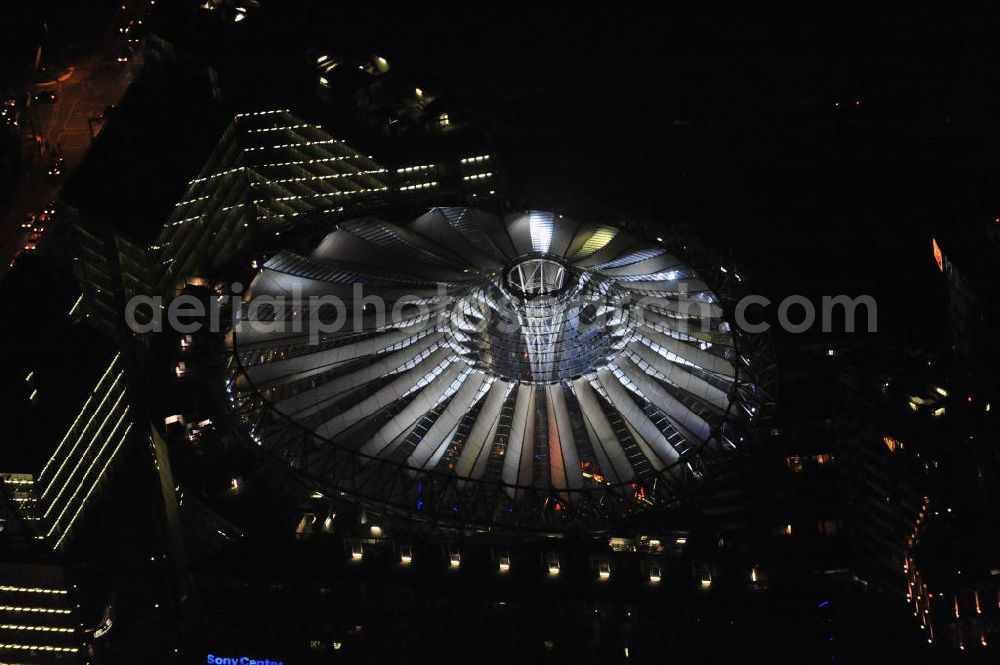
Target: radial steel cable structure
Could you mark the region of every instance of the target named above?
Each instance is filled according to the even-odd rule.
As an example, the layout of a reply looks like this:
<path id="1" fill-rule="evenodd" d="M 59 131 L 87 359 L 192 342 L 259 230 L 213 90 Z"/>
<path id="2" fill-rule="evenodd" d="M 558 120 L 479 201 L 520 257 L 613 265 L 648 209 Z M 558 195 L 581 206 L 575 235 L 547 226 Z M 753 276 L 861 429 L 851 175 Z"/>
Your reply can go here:
<path id="1" fill-rule="evenodd" d="M 399 223 L 369 217 L 340 222 L 308 252 L 280 251 L 270 257 L 251 280 L 230 339 L 229 394 L 237 420 L 254 442 L 318 486 L 418 518 L 457 523 L 551 528 L 604 525 L 671 501 L 709 476 L 728 452 L 739 448 L 750 430 L 760 399 L 753 358 L 708 283 L 667 248 L 632 236 L 616 227 L 586 223 L 543 211 L 499 215 L 477 209 L 440 207 Z"/>

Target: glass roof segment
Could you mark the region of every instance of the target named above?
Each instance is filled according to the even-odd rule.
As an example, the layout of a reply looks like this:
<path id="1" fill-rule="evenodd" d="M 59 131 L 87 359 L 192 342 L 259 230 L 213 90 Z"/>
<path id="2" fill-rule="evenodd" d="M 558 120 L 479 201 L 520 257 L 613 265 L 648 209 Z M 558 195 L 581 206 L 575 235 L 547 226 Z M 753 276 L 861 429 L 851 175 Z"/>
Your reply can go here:
<path id="1" fill-rule="evenodd" d="M 554 220 L 554 215 L 551 213 L 534 211 L 529 214 L 529 225 L 533 250 L 539 253 L 549 253 L 552 243 Z"/>

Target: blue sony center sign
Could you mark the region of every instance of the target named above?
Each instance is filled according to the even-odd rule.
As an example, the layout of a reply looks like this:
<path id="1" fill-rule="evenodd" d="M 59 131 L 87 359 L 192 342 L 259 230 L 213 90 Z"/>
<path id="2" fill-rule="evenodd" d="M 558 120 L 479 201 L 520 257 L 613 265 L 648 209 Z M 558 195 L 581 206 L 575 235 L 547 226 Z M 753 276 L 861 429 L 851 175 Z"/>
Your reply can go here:
<path id="1" fill-rule="evenodd" d="M 247 656 L 237 657 L 223 657 L 207 654 L 207 665 L 284 665 L 283 661 L 277 661 L 264 658 L 251 658 Z"/>

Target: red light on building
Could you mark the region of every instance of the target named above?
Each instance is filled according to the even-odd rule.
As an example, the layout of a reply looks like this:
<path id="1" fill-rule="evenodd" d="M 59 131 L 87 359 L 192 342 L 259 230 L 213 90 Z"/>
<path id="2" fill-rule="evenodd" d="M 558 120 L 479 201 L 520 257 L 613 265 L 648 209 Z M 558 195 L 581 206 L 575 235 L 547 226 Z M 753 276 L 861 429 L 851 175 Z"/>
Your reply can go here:
<path id="1" fill-rule="evenodd" d="M 932 238 L 932 246 L 934 258 L 940 271 L 944 273 L 944 260 L 942 252 L 936 240 L 937 239 Z"/>

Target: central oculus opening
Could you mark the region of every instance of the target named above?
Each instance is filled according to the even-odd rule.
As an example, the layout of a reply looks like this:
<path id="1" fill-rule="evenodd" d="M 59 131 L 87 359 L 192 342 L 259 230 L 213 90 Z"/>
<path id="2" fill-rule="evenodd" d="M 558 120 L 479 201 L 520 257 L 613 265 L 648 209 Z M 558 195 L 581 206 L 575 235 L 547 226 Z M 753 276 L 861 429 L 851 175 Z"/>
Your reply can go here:
<path id="1" fill-rule="evenodd" d="M 524 259 L 512 265 L 508 270 L 505 277 L 506 284 L 516 293 L 526 298 L 532 298 L 544 295 L 550 295 L 560 292 L 566 287 L 569 277 L 566 267 L 558 261 L 542 257 L 534 257 Z"/>
<path id="2" fill-rule="evenodd" d="M 462 290 L 450 309 L 448 332 L 452 346 L 466 361 L 484 371 L 509 381 L 539 384 L 547 384 L 576 379 L 607 365 L 621 352 L 630 339 L 633 327 L 629 312 L 628 294 L 611 280 L 598 273 L 580 269 L 567 263 L 563 257 L 539 253 L 519 256 L 502 270 Z"/>

